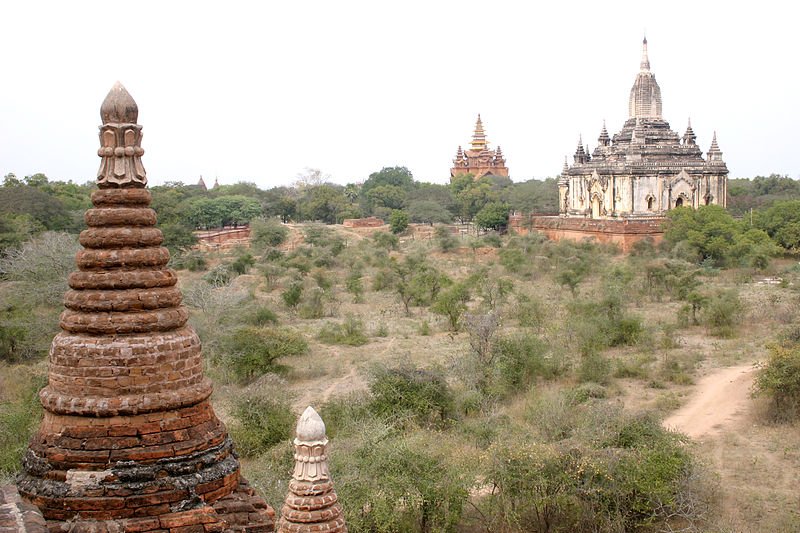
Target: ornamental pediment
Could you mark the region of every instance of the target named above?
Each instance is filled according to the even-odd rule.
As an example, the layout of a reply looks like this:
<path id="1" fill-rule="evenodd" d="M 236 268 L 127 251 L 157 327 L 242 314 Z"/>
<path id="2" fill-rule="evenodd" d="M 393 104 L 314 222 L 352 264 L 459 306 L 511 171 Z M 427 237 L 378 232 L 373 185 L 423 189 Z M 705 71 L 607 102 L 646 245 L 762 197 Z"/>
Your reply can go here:
<path id="1" fill-rule="evenodd" d="M 697 180 L 687 173 L 685 169 L 677 175 L 672 178 L 669 183 L 671 187 L 675 187 L 682 183 L 684 183 L 693 189 Z"/>

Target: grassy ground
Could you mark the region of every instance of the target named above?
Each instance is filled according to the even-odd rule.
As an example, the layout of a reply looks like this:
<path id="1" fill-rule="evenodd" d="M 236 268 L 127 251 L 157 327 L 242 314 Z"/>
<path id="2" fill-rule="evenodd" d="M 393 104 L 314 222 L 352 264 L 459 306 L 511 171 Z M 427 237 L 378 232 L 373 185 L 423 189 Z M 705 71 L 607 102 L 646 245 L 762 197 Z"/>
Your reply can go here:
<path id="1" fill-rule="evenodd" d="M 370 237 L 376 230 L 335 227 L 334 236 L 346 241 L 344 252 L 331 258 L 320 246 L 310 251 L 310 271 L 304 275 L 285 267 L 270 288 L 259 270 L 267 262 L 255 253 L 256 265 L 223 287 L 202 292 L 204 272 L 180 271 L 181 285 L 191 309 L 192 321 L 204 343 L 208 373 L 216 382 L 214 405 L 219 416 L 231 426 L 237 423 L 233 415 L 238 399 L 251 396 L 285 398 L 297 415 L 309 404 L 318 408 L 352 394 L 367 397 L 371 376 L 380 368 L 405 366 L 442 371 L 454 392 L 458 426 L 434 431 L 419 426 L 402 435 L 415 446 L 432 436 L 447 444 L 449 456 L 478 459 L 492 441 L 521 431 L 536 435 L 544 423 L 540 406 L 566 391 L 579 390 L 607 408 L 634 414 L 650 412 L 661 418 L 683 405 L 694 392 L 696 380 L 718 368 L 755 362 L 763 358 L 766 344 L 797 320 L 797 273 L 789 261 L 776 261 L 766 274 L 740 270 L 701 273 L 699 289 L 710 295 L 722 290 L 736 289 L 744 304 L 730 338 L 714 336 L 706 325 L 683 325 L 679 317 L 686 302 L 665 293 L 657 298 L 646 290 L 642 265 L 659 258 L 630 258 L 599 249 L 551 248 L 538 244 L 524 254 L 524 263 L 513 271 L 501 265 L 501 250 L 488 246 L 471 247 L 463 237 L 454 252 L 441 252 L 427 230 L 401 237 L 398 249 L 381 252 Z M 392 258 L 398 262 L 416 253 L 457 283 L 482 270 L 484 279 L 508 278 L 514 287 L 496 308 L 502 321 L 497 336 L 527 335 L 541 340 L 546 347 L 545 360 L 556 361 L 562 370 L 556 379 L 536 378 L 472 407 L 474 376 L 464 362 L 471 349 L 468 331 L 450 331 L 447 320 L 426 305 L 412 305 L 407 314 L 396 291 L 370 288 Z M 704 497 L 712 506 L 697 531 L 800 531 L 797 491 L 800 462 L 800 425 L 767 425 L 756 400 L 744 423 L 732 426 L 713 439 L 688 445 L 692 453 L 708 466 Z M 275 311 L 279 328 L 294 331 L 309 343 L 306 353 L 279 359 L 272 373 L 245 382 L 237 378 L 227 360 L 226 334 L 246 321 L 257 306 Z M 611 291 L 617 291 L 627 316 L 637 317 L 644 328 L 636 342 L 600 349 L 594 368 L 580 354 L 582 329 L 591 317 L 575 318 L 575 301 L 587 305 L 605 300 Z M 287 446 L 278 446 L 258 457 L 244 459 L 245 469 L 277 509 L 285 487 Z M 0 365 L 0 407 L 9 426 L 26 394 L 24 383 L 34 383 L 43 366 Z M 303 318 L 301 312 L 287 308 L 281 294 L 299 278 L 304 287 L 304 299 L 315 290 L 320 278 L 327 278 L 321 318 Z M 340 324 L 348 316 L 360 322 L 369 342 L 360 346 L 325 343 L 317 335 L 325 323 Z M 589 269 L 573 293 L 557 281 L 557 273 L 583 260 L 577 254 L 588 254 Z M 293 226 L 281 252 L 292 255 L 304 249 L 304 226 Z M 477 506 L 464 512 L 459 530 L 487 531 Z M 356 268 L 363 270 L 363 304 L 346 290 L 345 279 Z M 526 301 L 535 302 L 539 319 L 535 325 L 520 325 L 520 306 Z M 631 274 L 622 289 L 609 285 L 609 274 L 616 266 Z M 468 312 L 485 312 L 487 298 L 473 287 Z M 208 256 L 208 269 L 231 261 L 241 250 Z M 332 439 L 332 453 L 348 453 L 355 439 Z M 758 284 L 759 278 L 776 273 L 786 279 L 782 285 Z M 474 488 L 472 503 L 480 502 L 482 487 Z M 2 453 L 13 459 L 12 443 Z M 313 265 L 324 254 L 323 266 Z M 377 430 L 367 424 L 364 434 Z"/>

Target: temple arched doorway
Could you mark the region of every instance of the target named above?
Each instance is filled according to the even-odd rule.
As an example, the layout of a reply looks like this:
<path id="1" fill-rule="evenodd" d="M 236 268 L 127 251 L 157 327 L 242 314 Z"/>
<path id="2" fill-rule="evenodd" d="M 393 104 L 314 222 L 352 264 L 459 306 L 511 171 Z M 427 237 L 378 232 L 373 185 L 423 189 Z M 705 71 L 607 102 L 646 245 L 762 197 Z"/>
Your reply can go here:
<path id="1" fill-rule="evenodd" d="M 684 205 L 683 202 L 683 198 L 678 198 L 675 202 L 675 206 L 676 208 L 681 207 Z"/>
<path id="2" fill-rule="evenodd" d="M 600 197 L 596 195 L 592 197 L 592 218 L 600 218 L 601 206 Z"/>

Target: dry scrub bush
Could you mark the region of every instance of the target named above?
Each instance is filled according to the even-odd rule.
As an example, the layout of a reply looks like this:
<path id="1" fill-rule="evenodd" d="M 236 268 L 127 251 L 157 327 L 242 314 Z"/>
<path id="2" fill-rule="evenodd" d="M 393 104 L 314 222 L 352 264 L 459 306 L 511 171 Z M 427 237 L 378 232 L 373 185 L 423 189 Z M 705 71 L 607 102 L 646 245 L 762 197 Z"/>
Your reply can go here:
<path id="1" fill-rule="evenodd" d="M 615 532 L 671 524 L 696 524 L 704 518 L 707 507 L 697 476 L 699 471 L 678 435 L 665 431 L 654 417 L 632 416 L 600 402 L 578 402 L 567 394 L 542 395 L 533 407 L 531 424 L 540 438 L 524 437 L 530 433 L 514 434 L 497 440 L 481 459 L 481 473 L 491 491 L 479 504 L 491 530 L 510 531 L 536 531 Z"/>
<path id="2" fill-rule="evenodd" d="M 784 341 L 784 344 L 774 344 L 769 347 L 769 357 L 767 361 L 759 365 L 759 369 L 754 386 L 754 394 L 769 397 L 771 402 L 770 417 L 777 421 L 788 421 L 796 419 L 800 413 L 800 343 Z"/>
<path id="3" fill-rule="evenodd" d="M 46 384 L 46 378 L 39 369 L 20 366 L 11 366 L 0 363 L 0 433 L 0 485 L 13 482 L 12 478 L 20 468 L 23 454 L 27 448 L 30 437 L 38 426 L 42 414 L 42 410 L 38 395 L 39 390 Z"/>

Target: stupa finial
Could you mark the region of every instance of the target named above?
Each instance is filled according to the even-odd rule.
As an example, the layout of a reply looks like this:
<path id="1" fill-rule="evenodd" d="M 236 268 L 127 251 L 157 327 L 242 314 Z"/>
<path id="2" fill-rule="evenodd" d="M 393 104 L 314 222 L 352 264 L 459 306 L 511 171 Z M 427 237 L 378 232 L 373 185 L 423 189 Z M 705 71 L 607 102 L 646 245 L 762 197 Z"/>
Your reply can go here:
<path id="1" fill-rule="evenodd" d="M 640 64 L 640 69 L 644 71 L 650 71 L 650 62 L 649 64 L 648 50 L 646 34 L 643 39 L 642 52 L 642 58 Z"/>
<path id="2" fill-rule="evenodd" d="M 138 119 L 138 105 L 118 80 L 109 92 L 101 106 L 101 118 L 103 123 L 100 127 L 100 147 L 97 154 L 102 158 L 97 178 L 99 188 L 144 188 L 147 183 L 146 173 L 141 161 L 144 151 L 141 147 L 142 127 L 136 123 Z"/>
<path id="3" fill-rule="evenodd" d="M 342 510 L 335 492 L 328 468 L 327 441 L 325 425 L 318 413 L 309 405 L 300 417 L 298 422 L 294 441 L 295 451 L 295 466 L 281 513 L 277 529 L 277 533 L 313 533 L 317 532 L 338 533 L 348 533 Z"/>

